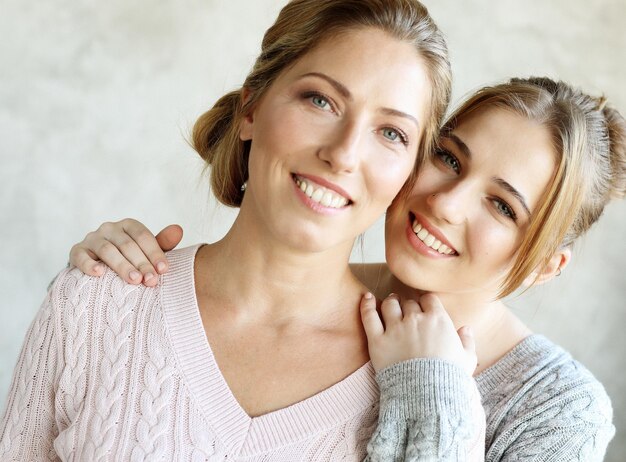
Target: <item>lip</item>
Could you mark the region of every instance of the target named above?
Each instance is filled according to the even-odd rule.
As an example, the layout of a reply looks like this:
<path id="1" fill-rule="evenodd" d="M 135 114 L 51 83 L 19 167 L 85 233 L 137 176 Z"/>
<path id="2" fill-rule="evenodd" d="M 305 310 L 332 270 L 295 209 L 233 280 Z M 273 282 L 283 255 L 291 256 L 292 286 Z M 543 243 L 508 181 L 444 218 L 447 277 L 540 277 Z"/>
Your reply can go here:
<path id="1" fill-rule="evenodd" d="M 293 175 L 291 181 L 293 185 L 296 195 L 306 207 L 321 215 L 333 216 L 343 212 L 351 206 L 352 202 L 348 195 L 347 195 L 343 189 L 327 181 L 317 177 L 309 175 L 303 175 L 298 173 Z M 295 182 L 295 175 L 307 179 L 328 189 L 330 189 L 348 199 L 349 202 L 344 206 L 340 208 L 327 207 L 318 202 L 314 201 L 305 194 Z"/>
<path id="2" fill-rule="evenodd" d="M 446 239 L 444 235 L 422 216 L 416 213 L 410 212 L 407 218 L 406 234 L 411 245 L 421 254 L 434 258 L 451 258 L 459 255 L 453 245 Z M 423 243 L 415 234 L 412 227 L 414 219 L 418 221 L 425 229 L 437 239 L 454 251 L 454 253 L 448 255 L 440 253 Z"/>
<path id="3" fill-rule="evenodd" d="M 304 174 L 296 172 L 294 175 L 311 180 L 313 182 L 328 189 L 332 190 L 337 193 L 344 197 L 349 201 L 348 205 L 353 202 L 354 202 L 352 198 L 349 193 L 339 186 L 323 178 L 312 175 Z"/>

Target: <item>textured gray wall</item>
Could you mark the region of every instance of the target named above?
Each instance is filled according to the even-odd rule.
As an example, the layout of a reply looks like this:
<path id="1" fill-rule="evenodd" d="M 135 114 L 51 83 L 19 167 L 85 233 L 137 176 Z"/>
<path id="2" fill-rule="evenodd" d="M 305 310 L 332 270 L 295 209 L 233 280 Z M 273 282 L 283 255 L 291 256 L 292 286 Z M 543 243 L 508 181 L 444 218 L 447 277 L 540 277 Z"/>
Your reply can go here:
<path id="1" fill-rule="evenodd" d="M 66 262 L 69 246 L 102 221 L 132 216 L 142 220 L 155 230 L 172 221 L 182 224 L 186 231 L 185 243 L 214 240 L 224 233 L 234 213 L 214 205 L 200 176 L 201 164 L 183 141 L 195 117 L 217 97 L 241 82 L 257 51 L 262 34 L 284 1 L 265 0 L 93 1 L 81 0 L 45 2 L 3 0 L 0 24 L 4 39 L 0 43 L 0 237 L 4 247 L 0 259 L 0 406 L 3 406 L 12 370 L 25 330 L 44 296 L 47 283 Z M 626 2 L 619 0 L 486 1 L 426 0 L 431 12 L 447 35 L 453 59 L 456 98 L 483 84 L 515 75 L 544 74 L 568 80 L 597 93 L 604 92 L 615 105 L 626 113 L 626 59 Z M 613 400 L 618 431 L 607 460 L 618 462 L 626 451 L 626 361 L 625 311 L 626 282 L 626 201 L 610 206 L 601 222 L 578 247 L 573 264 L 556 282 L 511 302 L 519 314 L 533 327 L 566 347 L 602 380 Z M 382 229 L 380 221 L 364 238 L 364 251 L 355 253 L 355 260 L 375 261 L 383 258 Z"/>

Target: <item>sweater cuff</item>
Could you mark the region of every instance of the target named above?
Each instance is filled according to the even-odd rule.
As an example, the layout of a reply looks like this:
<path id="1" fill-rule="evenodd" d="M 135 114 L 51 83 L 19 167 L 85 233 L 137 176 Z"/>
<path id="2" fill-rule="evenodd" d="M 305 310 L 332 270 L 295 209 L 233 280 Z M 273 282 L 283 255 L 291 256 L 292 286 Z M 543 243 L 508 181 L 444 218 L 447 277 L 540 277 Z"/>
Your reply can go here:
<path id="1" fill-rule="evenodd" d="M 385 368 L 378 372 L 376 378 L 381 392 L 379 420 L 408 420 L 419 419 L 424 416 L 445 415 L 452 417 L 467 417 L 471 411 L 472 389 L 475 385 L 473 378 L 463 371 L 461 367 L 447 360 L 428 358 L 418 358 L 401 362 Z"/>

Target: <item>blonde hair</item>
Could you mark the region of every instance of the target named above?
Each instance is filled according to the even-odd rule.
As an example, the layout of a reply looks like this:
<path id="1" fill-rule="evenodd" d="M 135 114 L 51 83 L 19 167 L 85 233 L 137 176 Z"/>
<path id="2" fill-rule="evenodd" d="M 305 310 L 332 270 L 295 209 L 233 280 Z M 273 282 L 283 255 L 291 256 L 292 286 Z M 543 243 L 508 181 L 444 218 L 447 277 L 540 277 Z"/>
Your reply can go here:
<path id="1" fill-rule="evenodd" d="M 509 296 L 538 267 L 545 267 L 552 255 L 561 247 L 571 246 L 576 239 L 588 230 L 599 217 L 610 199 L 623 197 L 626 192 L 626 121 L 616 110 L 607 105 L 605 97 L 595 98 L 561 81 L 534 77 L 526 79 L 513 79 L 506 83 L 481 89 L 461 105 L 444 125 L 442 133 L 450 132 L 465 118 L 475 111 L 488 107 L 500 107 L 542 124 L 551 134 L 556 160 L 556 170 L 544 196 L 533 215 L 528 231 L 521 244 L 512 267 L 502 285 L 499 297 Z"/>
<path id="2" fill-rule="evenodd" d="M 265 33 L 260 54 L 242 88 L 231 92 L 219 99 L 211 109 L 199 117 L 194 126 L 192 136 L 193 147 L 211 167 L 211 187 L 217 199 L 227 206 L 240 206 L 243 197 L 242 184 L 248 179 L 248 158 L 251 142 L 242 142 L 239 137 L 239 128 L 242 118 L 249 113 L 278 76 L 283 71 L 326 38 L 354 28 L 369 27 L 381 29 L 397 39 L 412 43 L 426 64 L 431 87 L 429 119 L 424 125 L 424 131 L 419 148 L 417 164 L 421 164 L 425 154 L 431 152 L 438 136 L 438 132 L 449 101 L 451 88 L 451 74 L 446 44 L 442 35 L 422 4 L 414 0 L 293 0 L 283 8 L 275 22 Z M 249 93 L 246 102 L 242 105 L 242 92 L 244 88 Z"/>

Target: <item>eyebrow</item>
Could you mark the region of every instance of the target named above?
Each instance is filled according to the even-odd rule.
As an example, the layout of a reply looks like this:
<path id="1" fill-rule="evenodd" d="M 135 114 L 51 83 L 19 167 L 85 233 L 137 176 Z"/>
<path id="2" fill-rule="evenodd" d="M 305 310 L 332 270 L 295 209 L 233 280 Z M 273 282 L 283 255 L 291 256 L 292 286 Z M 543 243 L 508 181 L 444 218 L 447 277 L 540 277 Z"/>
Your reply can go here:
<path id="1" fill-rule="evenodd" d="M 344 97 L 351 101 L 352 101 L 353 97 L 348 88 L 336 80 L 325 74 L 317 72 L 312 72 L 301 75 L 301 78 L 313 76 L 316 77 L 321 78 L 329 83 Z"/>
<path id="2" fill-rule="evenodd" d="M 472 155 L 471 151 L 468 147 L 459 137 L 452 133 L 447 133 L 443 136 L 452 140 L 466 157 L 466 158 L 471 159 Z"/>
<path id="3" fill-rule="evenodd" d="M 326 74 L 318 72 L 311 72 L 302 75 L 300 78 L 311 77 L 311 76 L 320 78 L 326 81 L 330 84 L 344 97 L 350 101 L 353 101 L 353 97 L 348 88 L 341 83 Z M 385 114 L 407 118 L 415 124 L 419 130 L 420 125 L 417 118 L 412 115 L 396 109 L 390 108 L 382 108 L 381 111 Z"/>
<path id="4" fill-rule="evenodd" d="M 382 108 L 381 111 L 382 112 L 389 115 L 397 116 L 409 119 L 411 121 L 417 126 L 418 130 L 419 130 L 420 125 L 417 118 L 405 112 L 390 108 Z"/>
<path id="5" fill-rule="evenodd" d="M 492 180 L 493 181 L 508 192 L 517 199 L 520 204 L 528 216 L 530 217 L 531 213 L 525 198 L 515 187 L 505 180 L 499 177 L 493 177 Z M 468 159 L 471 159 L 472 155 L 471 151 L 469 148 L 459 137 L 452 133 L 446 133 L 444 137 L 451 139 Z"/>
<path id="6" fill-rule="evenodd" d="M 531 216 L 531 213 L 524 197 L 520 192 L 509 183 L 503 179 L 498 177 L 493 177 L 492 180 L 502 187 L 502 188 L 506 190 L 517 199 L 529 217 Z"/>

